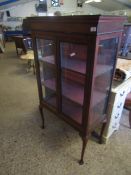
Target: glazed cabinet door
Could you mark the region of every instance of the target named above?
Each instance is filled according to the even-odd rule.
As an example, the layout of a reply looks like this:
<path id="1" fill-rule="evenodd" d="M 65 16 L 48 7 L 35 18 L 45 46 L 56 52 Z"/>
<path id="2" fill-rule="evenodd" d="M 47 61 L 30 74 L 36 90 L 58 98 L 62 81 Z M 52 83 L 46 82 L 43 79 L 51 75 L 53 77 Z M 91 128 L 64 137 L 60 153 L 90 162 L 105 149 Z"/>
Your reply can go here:
<path id="1" fill-rule="evenodd" d="M 116 61 L 117 48 L 118 42 L 118 37 L 112 37 L 114 38 L 98 39 L 97 42 L 98 43 L 97 45 L 95 58 L 96 62 L 95 60 L 94 78 L 92 90 L 91 108 L 90 113 L 90 119 L 89 121 L 90 127 L 96 123 L 97 121 L 101 121 L 103 120 L 105 116 L 108 103 L 109 94 L 111 86 L 113 75 L 115 65 Z"/>
<path id="2" fill-rule="evenodd" d="M 87 45 L 85 44 L 78 44 L 70 42 L 60 42 L 60 48 L 61 68 L 61 82 L 62 102 L 62 113 L 66 116 L 79 124 L 82 124 L 82 115 L 84 96 L 85 77 L 86 71 L 87 51 Z"/>
<path id="3" fill-rule="evenodd" d="M 50 105 L 56 108 L 57 108 L 57 92 L 56 94 L 57 88 L 57 77 L 56 56 L 56 46 L 55 41 L 54 41 L 50 39 L 37 38 L 36 40 L 37 54 L 39 65 L 40 78 L 42 89 L 42 94 L 44 102 L 45 102 Z"/>

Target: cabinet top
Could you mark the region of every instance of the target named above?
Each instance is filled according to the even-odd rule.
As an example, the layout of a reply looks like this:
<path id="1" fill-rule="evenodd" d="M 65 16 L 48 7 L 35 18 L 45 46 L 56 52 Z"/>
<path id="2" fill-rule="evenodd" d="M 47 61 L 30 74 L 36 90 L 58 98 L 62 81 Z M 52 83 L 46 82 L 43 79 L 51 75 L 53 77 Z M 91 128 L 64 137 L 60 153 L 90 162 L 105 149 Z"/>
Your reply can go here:
<path id="1" fill-rule="evenodd" d="M 55 16 L 35 17 L 29 17 L 23 20 L 23 28 L 27 30 L 35 31 L 62 32 L 66 33 L 89 34 L 97 35 L 107 33 L 118 32 L 123 30 L 123 26 L 127 21 L 127 17 L 121 16 L 111 16 L 93 15 L 83 15 L 79 16 Z"/>

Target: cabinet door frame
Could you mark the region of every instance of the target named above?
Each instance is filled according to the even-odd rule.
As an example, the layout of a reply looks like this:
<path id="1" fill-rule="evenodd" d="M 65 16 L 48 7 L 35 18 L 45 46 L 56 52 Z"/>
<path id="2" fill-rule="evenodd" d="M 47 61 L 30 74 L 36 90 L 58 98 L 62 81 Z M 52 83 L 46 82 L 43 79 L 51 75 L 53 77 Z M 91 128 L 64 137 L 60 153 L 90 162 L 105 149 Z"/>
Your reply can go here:
<path id="1" fill-rule="evenodd" d="M 120 33 L 112 33 L 100 35 L 99 34 L 96 38 L 96 47 L 94 51 L 95 55 L 94 53 L 94 68 L 93 72 L 94 72 L 97 62 L 98 50 L 98 46 L 100 41 L 108 39 L 117 38 L 118 38 L 118 42 L 119 44 L 116 49 L 116 54 L 115 58 L 116 58 L 114 61 L 114 67 L 113 65 L 112 75 L 111 79 L 113 79 L 114 74 L 116 65 L 117 55 L 118 50 L 120 43 L 119 38 L 120 40 L 121 35 L 121 31 Z M 89 114 L 87 124 L 87 130 L 93 130 L 93 128 L 97 125 L 99 125 L 97 124 L 101 122 L 104 120 L 99 120 L 95 122 L 94 123 L 91 128 L 90 128 L 89 124 L 91 119 L 91 114 L 89 113 L 87 111 L 87 114 Z M 112 81 L 111 81 L 109 89 L 109 92 L 107 101 L 106 110 L 107 108 L 108 102 L 109 100 L 110 92 L 112 84 Z M 95 78 L 93 75 L 92 81 L 92 85 L 91 92 L 93 93 L 94 83 Z M 92 98 L 93 94 L 92 94 L 91 93 L 90 103 L 90 107 L 89 111 L 91 111 Z M 106 114 L 105 115 L 106 117 Z"/>
<path id="2" fill-rule="evenodd" d="M 61 62 L 60 47 L 60 43 L 64 43 L 75 44 L 85 45 L 87 49 L 87 56 L 85 62 L 86 65 L 88 61 L 87 62 L 88 58 L 88 47 L 87 40 L 83 40 L 83 36 L 78 38 L 82 40 L 81 41 L 79 40 L 76 41 L 77 36 L 76 38 L 76 36 L 72 36 L 70 35 L 67 39 L 66 34 L 64 39 L 62 34 L 62 36 L 60 36 L 56 39 L 58 39 L 58 45 L 59 59 L 60 59 L 59 62 L 60 63 L 59 68 L 60 74 L 58 75 L 60 75 L 59 79 L 61 79 L 62 76 L 61 71 Z M 78 72 L 78 74 L 85 76 L 85 81 L 83 86 L 84 88 L 84 92 L 83 92 L 84 94 L 83 95 L 85 99 L 85 87 L 86 81 L 87 69 L 85 72 L 85 75 L 81 73 Z M 60 85 L 60 104 L 62 104 L 62 89 L 62 85 Z M 83 114 L 84 104 L 85 106 L 84 102 L 84 99 L 83 99 L 82 114 L 82 119 L 80 120 L 83 120 Z M 69 117 L 69 120 L 72 120 L 69 116 L 65 114 L 62 113 L 62 105 L 61 105 L 60 109 L 62 114 Z M 78 124 L 82 127 L 83 127 L 82 125 L 82 121 L 80 125 L 78 122 Z M 73 120 L 75 122 L 77 123 L 76 121 Z"/>
<path id="3" fill-rule="evenodd" d="M 90 103 L 92 87 L 93 71 L 94 65 L 95 51 L 96 39 L 96 35 L 80 35 L 79 39 L 80 40 L 76 41 L 77 38 L 75 34 L 75 36 L 69 36 L 67 39 L 66 34 L 64 39 L 63 35 L 58 37 L 57 36 L 59 47 L 58 51 L 60 52 L 60 42 L 67 42 L 77 44 L 83 44 L 87 46 L 87 52 L 86 69 L 85 79 L 84 92 L 83 108 L 82 113 L 82 123 L 78 126 L 80 126 L 80 128 L 82 135 L 86 135 L 87 133 L 88 125 L 87 125 L 89 121 L 89 115 L 86 114 L 89 114 L 90 107 Z M 60 60 L 60 56 L 59 54 L 59 58 Z M 74 123 L 76 124 L 75 120 Z M 60 68 L 59 70 L 62 68 L 58 67 Z M 61 76 L 61 73 L 60 74 Z"/>
<path id="4" fill-rule="evenodd" d="M 56 37 L 45 35 L 47 34 L 39 33 L 41 34 L 33 32 L 32 33 L 33 42 L 34 46 L 33 44 L 34 54 L 35 62 L 36 70 L 37 84 L 38 88 L 39 98 L 40 105 L 43 105 L 49 109 L 50 109 L 56 113 L 58 112 L 58 99 L 56 96 L 56 107 L 54 107 L 50 105 L 45 101 L 44 100 L 43 96 L 42 87 L 40 75 L 40 66 L 38 57 L 37 46 L 37 39 L 50 40 L 54 41 L 55 44 L 54 48 L 55 46 L 54 51 L 55 51 L 54 54 L 55 58 L 56 74 L 56 94 L 58 94 L 58 90 L 57 86 L 58 82 L 58 74 L 57 61 L 58 63 L 56 52 L 56 46 L 57 44 Z"/>

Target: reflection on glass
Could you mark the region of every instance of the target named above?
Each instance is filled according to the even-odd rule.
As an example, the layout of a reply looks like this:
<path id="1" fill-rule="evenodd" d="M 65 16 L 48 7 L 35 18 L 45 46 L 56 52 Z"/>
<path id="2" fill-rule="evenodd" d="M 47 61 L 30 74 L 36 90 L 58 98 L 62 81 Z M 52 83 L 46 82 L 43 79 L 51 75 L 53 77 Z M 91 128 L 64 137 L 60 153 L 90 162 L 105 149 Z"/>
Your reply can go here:
<path id="1" fill-rule="evenodd" d="M 87 46 L 85 45 L 76 44 L 68 43 L 61 43 L 60 45 L 61 61 L 61 65 L 64 69 L 65 68 L 78 72 L 85 74 L 84 73 L 86 72 L 86 68 L 87 52 Z"/>
<path id="2" fill-rule="evenodd" d="M 131 59 L 130 55 L 128 58 L 128 54 L 130 54 L 131 50 L 131 25 L 124 25 L 124 31 L 122 37 L 120 48 L 119 53 L 117 53 L 121 56 L 125 57 L 129 59 Z"/>
<path id="3" fill-rule="evenodd" d="M 37 40 L 37 51 L 39 63 L 40 69 L 40 75 L 42 87 L 43 98 L 44 100 L 45 101 L 53 106 L 57 107 L 56 106 L 56 74 L 55 59 L 55 55 L 54 50 L 55 45 L 53 41 L 52 40 L 38 39 Z"/>
<path id="4" fill-rule="evenodd" d="M 116 38 L 110 38 L 112 39 L 108 39 L 100 41 L 99 46 L 97 62 L 95 72 L 94 88 L 93 91 L 91 109 L 91 119 L 90 124 L 102 118 L 106 112 L 107 103 L 108 99 L 110 86 L 112 77 L 113 69 L 113 65 L 115 64 L 115 60 L 116 56 L 118 39 Z"/>
<path id="5" fill-rule="evenodd" d="M 84 89 L 85 77 L 86 69 L 87 51 L 87 47 L 86 45 L 82 45 L 70 43 L 66 43 L 62 42 L 61 44 L 60 42 L 60 46 L 61 66 L 61 72 L 62 86 L 61 84 L 62 92 L 62 112 L 66 115 L 74 120 L 78 123 L 81 124 L 82 120 L 82 111 L 84 96 Z"/>
<path id="6" fill-rule="evenodd" d="M 54 51 L 55 53 L 55 49 L 54 46 L 55 48 L 55 43 L 51 40 L 37 39 L 37 45 L 38 59 L 44 61 L 54 64 L 55 64 L 55 55 Z"/>

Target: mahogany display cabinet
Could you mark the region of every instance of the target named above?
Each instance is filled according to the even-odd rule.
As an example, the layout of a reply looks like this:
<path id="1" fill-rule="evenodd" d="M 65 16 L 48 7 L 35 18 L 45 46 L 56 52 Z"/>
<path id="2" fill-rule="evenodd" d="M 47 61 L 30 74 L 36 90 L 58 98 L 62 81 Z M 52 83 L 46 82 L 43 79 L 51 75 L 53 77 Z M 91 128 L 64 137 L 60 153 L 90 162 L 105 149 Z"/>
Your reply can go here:
<path id="1" fill-rule="evenodd" d="M 117 17 L 94 15 L 92 16 L 68 16 L 36 17 L 30 17 L 24 20 L 23 27 L 31 31 L 32 34 L 35 58 L 36 71 L 40 104 L 39 107 L 43 121 L 43 127 L 44 125 L 44 119 L 43 108 L 47 108 L 50 110 L 77 130 L 81 137 L 83 142 L 80 162 L 78 163 L 83 164 L 83 158 L 87 142 L 92 131 L 102 123 L 103 123 L 100 135 L 100 142 L 102 142 L 102 136 L 106 123 L 106 111 L 108 103 L 112 81 L 116 63 L 116 57 L 119 43 L 123 29 L 123 23 L 125 23 L 126 19 L 125 17 Z"/>

